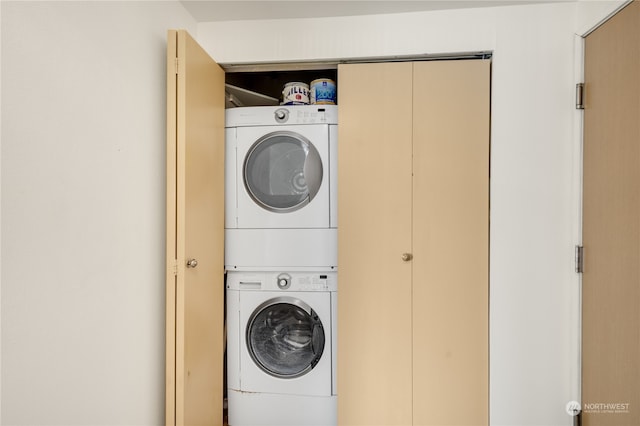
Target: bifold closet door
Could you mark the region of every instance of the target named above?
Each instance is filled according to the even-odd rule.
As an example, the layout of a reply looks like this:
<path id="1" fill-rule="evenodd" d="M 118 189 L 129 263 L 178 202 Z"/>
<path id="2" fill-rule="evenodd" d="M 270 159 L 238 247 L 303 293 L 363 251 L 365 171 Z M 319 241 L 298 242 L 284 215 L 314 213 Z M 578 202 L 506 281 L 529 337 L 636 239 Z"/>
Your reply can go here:
<path id="1" fill-rule="evenodd" d="M 339 224 L 338 417 L 340 425 L 405 425 L 488 424 L 488 281 L 489 61 L 460 61 L 340 65 L 339 70 Z"/>
<path id="2" fill-rule="evenodd" d="M 166 324 L 166 425 L 223 425 L 223 372 L 224 228 L 224 72 L 184 30 L 172 30 L 168 32 L 167 59 L 167 268 L 166 293 L 167 305 Z"/>
<path id="3" fill-rule="evenodd" d="M 342 425 L 411 425 L 412 340 L 411 321 L 411 264 L 402 260 L 402 254 L 411 250 L 411 203 L 412 63 L 380 63 L 340 66 L 338 71 L 340 120 L 339 127 L 339 187 L 338 198 L 339 231 L 338 378 L 338 422 Z"/>
<path id="4" fill-rule="evenodd" d="M 485 60 L 419 62 L 414 64 L 413 111 L 413 304 L 413 425 L 488 425 L 488 361 L 489 166 L 490 60 Z"/>

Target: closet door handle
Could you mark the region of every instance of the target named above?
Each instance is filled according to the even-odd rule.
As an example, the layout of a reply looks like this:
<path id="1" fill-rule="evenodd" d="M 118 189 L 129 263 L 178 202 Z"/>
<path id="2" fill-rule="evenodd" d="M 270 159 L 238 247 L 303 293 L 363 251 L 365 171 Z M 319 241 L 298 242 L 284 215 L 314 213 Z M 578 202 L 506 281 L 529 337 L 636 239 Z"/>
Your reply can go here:
<path id="1" fill-rule="evenodd" d="M 402 260 L 406 262 L 412 260 L 413 256 L 411 253 L 403 253 L 402 256 Z"/>
<path id="2" fill-rule="evenodd" d="M 198 265 L 198 261 L 195 259 L 190 259 L 186 262 L 186 266 L 190 268 L 194 268 Z"/>

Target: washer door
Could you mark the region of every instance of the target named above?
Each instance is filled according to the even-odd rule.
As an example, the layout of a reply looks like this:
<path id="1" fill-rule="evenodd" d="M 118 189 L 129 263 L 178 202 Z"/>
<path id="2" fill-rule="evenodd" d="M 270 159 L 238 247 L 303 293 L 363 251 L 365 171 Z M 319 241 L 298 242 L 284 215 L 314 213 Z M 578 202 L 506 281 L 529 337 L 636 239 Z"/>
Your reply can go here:
<path id="1" fill-rule="evenodd" d="M 269 300 L 256 308 L 249 320 L 246 337 L 249 354 L 258 367 L 268 374 L 280 378 L 293 378 L 301 376 L 312 370 L 320 360 L 324 349 L 325 341 L 325 335 L 322 323 L 318 315 L 305 303 L 297 299 L 286 297 L 280 297 Z"/>
<path id="2" fill-rule="evenodd" d="M 244 162 L 243 173 L 245 186 L 251 198 L 260 206 L 269 211 L 280 213 L 295 211 L 307 205 L 317 194 L 322 182 L 323 172 L 322 162 L 319 153 L 310 141 L 300 134 L 289 131 L 277 131 L 265 135 L 256 141 L 248 152 Z"/>

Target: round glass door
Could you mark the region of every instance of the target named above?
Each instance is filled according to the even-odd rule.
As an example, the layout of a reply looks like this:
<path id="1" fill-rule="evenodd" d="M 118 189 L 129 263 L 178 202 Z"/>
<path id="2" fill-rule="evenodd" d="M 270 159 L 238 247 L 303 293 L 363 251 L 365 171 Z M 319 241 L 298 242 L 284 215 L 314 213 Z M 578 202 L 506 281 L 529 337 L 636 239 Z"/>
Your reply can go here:
<path id="1" fill-rule="evenodd" d="M 270 211 L 284 213 L 297 210 L 310 203 L 317 193 L 321 185 L 323 174 L 322 162 L 319 153 L 310 141 L 300 134 L 288 131 L 278 131 L 265 135 L 255 142 L 249 151 L 245 159 L 243 172 L 245 186 L 251 198 L 260 206 Z"/>
<path id="2" fill-rule="evenodd" d="M 301 376 L 312 370 L 319 361 L 323 353 L 325 342 L 325 333 L 319 317 L 308 305 L 297 299 L 283 297 L 270 300 L 259 306 L 251 316 L 248 324 L 246 336 L 249 354 L 260 369 L 273 376 L 281 378 L 292 378 Z"/>

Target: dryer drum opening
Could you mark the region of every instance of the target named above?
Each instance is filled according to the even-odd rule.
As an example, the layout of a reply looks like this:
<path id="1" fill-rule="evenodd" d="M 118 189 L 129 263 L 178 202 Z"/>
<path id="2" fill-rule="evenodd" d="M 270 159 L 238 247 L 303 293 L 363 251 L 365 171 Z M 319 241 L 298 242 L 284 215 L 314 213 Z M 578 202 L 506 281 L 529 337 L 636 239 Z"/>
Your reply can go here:
<path id="1" fill-rule="evenodd" d="M 310 203 L 318 192 L 322 183 L 323 173 L 322 160 L 317 150 L 309 140 L 300 134 L 289 131 L 277 131 L 265 135 L 255 142 L 246 155 L 243 167 L 244 186 L 253 201 L 266 210 L 278 213 L 285 213 L 297 210 Z"/>

